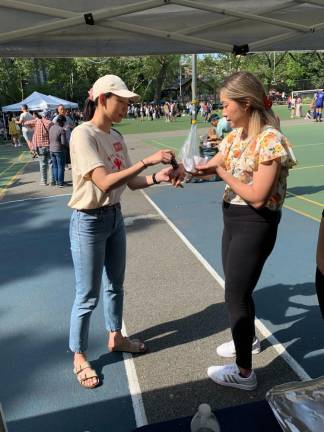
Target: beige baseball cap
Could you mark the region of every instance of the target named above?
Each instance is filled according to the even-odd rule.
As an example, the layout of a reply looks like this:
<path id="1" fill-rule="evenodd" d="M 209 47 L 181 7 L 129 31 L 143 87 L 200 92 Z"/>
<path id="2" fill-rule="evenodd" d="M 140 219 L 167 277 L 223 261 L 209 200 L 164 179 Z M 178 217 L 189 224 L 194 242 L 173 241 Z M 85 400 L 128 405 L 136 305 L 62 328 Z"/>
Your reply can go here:
<path id="1" fill-rule="evenodd" d="M 121 97 L 127 98 L 135 102 L 139 99 L 139 95 L 130 91 L 125 84 L 118 76 L 114 75 L 105 75 L 97 80 L 94 84 L 92 88 L 88 94 L 92 96 L 92 100 L 94 100 L 101 94 L 113 93 L 114 94 Z"/>

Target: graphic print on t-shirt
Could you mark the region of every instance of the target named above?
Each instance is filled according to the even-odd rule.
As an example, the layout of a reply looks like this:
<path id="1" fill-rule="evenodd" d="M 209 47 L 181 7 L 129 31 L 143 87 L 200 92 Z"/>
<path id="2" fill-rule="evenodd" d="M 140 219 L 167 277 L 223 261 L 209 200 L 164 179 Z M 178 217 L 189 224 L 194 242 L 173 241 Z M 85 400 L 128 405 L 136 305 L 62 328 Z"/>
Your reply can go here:
<path id="1" fill-rule="evenodd" d="M 124 168 L 126 167 L 126 163 L 124 154 L 123 153 L 123 146 L 121 142 L 117 141 L 112 144 L 112 146 L 116 153 L 110 153 L 107 157 L 107 158 L 111 164 L 111 169 L 114 171 L 119 171 Z"/>
<path id="2" fill-rule="evenodd" d="M 114 150 L 117 152 L 123 151 L 122 150 L 122 146 L 121 142 L 117 142 L 113 143 Z"/>

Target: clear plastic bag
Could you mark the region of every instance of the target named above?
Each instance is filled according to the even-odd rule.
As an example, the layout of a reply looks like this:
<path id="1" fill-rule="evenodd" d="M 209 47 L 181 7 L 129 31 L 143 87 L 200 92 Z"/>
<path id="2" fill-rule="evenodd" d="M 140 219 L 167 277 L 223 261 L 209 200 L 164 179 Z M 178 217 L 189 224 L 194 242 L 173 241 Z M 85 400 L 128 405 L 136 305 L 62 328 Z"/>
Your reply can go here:
<path id="1" fill-rule="evenodd" d="M 208 159 L 207 157 L 201 157 L 200 153 L 197 134 L 197 128 L 196 124 L 191 125 L 191 129 L 189 134 L 187 138 L 180 151 L 179 156 L 183 164 L 186 171 L 190 173 L 195 173 L 197 165 L 207 163 Z"/>
<path id="2" fill-rule="evenodd" d="M 274 387 L 267 392 L 266 398 L 276 418 L 284 432 L 323 432 L 324 428 L 324 376 L 312 380 L 301 382 L 291 382 L 279 385 Z"/>

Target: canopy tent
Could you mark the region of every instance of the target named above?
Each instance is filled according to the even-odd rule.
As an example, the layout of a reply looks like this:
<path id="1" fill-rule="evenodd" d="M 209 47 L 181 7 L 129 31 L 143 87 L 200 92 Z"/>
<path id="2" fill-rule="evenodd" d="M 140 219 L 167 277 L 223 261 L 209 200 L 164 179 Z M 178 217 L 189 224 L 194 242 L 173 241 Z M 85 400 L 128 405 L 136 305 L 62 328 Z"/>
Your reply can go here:
<path id="1" fill-rule="evenodd" d="M 324 0 L 148 0 L 94 0 L 90 3 L 86 0 L 23 0 L 0 0 L 0 57 L 58 57 L 135 55 L 170 53 L 245 52 L 300 50 L 322 50 L 324 37 Z"/>
<path id="2" fill-rule="evenodd" d="M 31 111 L 44 110 L 44 109 L 53 110 L 59 105 L 63 105 L 67 108 L 77 108 L 78 104 L 71 102 L 52 96 L 48 96 L 38 92 L 34 91 L 33 93 L 26 98 L 20 102 L 2 107 L 2 112 L 16 112 L 20 111 L 23 104 L 26 104 Z"/>
<path id="3" fill-rule="evenodd" d="M 57 96 L 48 95 L 48 97 L 56 103 L 56 106 L 61 105 L 62 105 L 66 108 L 78 108 L 78 104 L 74 102 L 69 101 L 61 98 L 55 97 Z"/>

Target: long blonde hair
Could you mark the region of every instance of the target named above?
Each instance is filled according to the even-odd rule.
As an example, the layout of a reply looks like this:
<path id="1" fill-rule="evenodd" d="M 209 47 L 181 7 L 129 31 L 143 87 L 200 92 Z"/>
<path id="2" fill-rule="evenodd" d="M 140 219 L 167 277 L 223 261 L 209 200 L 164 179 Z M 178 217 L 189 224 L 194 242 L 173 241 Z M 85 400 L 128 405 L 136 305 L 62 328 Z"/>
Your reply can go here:
<path id="1" fill-rule="evenodd" d="M 235 101 L 240 104 L 249 105 L 250 115 L 248 134 L 249 137 L 254 137 L 259 134 L 265 125 L 269 125 L 279 130 L 280 130 L 280 122 L 278 117 L 274 113 L 269 104 L 263 85 L 258 78 L 251 73 L 247 72 L 237 72 L 226 78 L 219 91 L 227 98 Z"/>

